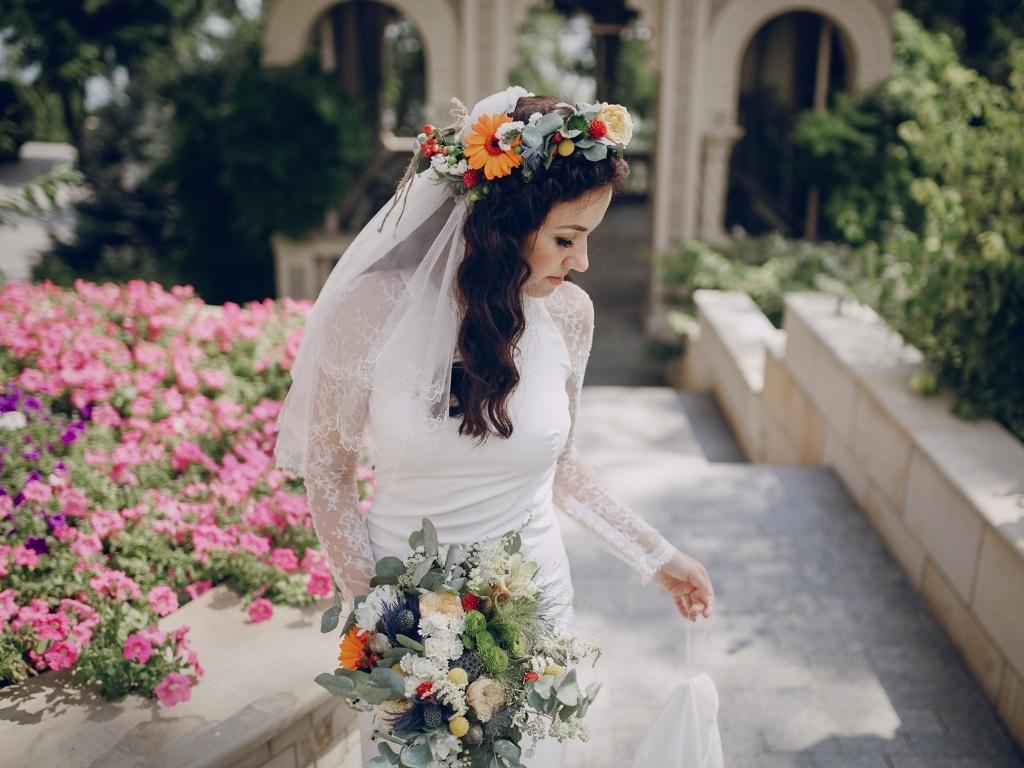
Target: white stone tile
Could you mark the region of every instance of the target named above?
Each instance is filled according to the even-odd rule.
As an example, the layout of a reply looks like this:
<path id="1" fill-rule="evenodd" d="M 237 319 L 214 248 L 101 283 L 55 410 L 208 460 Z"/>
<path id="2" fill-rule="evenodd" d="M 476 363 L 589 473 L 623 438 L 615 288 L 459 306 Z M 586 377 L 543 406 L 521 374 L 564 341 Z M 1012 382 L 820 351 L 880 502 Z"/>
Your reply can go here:
<path id="1" fill-rule="evenodd" d="M 1024 560 L 1019 549 L 1012 546 L 1001 533 L 986 526 L 983 539 L 976 587 L 971 609 L 976 613 L 1016 669 L 1024 669 Z"/>
<path id="2" fill-rule="evenodd" d="M 904 506 L 911 451 L 911 442 L 909 437 L 871 395 L 861 388 L 855 414 L 852 450 L 867 474 L 883 493 L 891 504 L 900 509 Z"/>
<path id="3" fill-rule="evenodd" d="M 936 469 L 930 460 L 915 449 L 912 456 L 908 484 L 905 517 L 910 527 L 924 543 L 929 554 L 957 590 L 962 600 L 970 603 L 973 592 L 982 533 L 982 520 L 975 510 Z"/>
<path id="4" fill-rule="evenodd" d="M 943 575 L 930 560 L 926 564 L 921 594 L 934 615 L 950 637 L 955 647 L 959 650 L 989 699 L 995 702 L 1001 684 L 1005 659 L 996 646 Z"/>
<path id="5" fill-rule="evenodd" d="M 873 485 L 869 485 L 863 509 L 884 542 L 889 551 L 900 565 L 908 580 L 915 590 L 920 590 L 923 578 L 926 555 L 924 547 L 917 535 L 907 526 L 906 522 Z"/>

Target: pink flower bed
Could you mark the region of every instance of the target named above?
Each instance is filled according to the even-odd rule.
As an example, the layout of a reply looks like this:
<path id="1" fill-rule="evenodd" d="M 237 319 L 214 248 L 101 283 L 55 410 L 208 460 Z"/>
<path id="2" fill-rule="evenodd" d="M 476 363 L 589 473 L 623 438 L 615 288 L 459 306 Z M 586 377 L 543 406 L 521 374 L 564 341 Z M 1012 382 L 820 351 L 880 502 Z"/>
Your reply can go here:
<path id="1" fill-rule="evenodd" d="M 291 379 L 288 375 L 310 303 L 287 300 L 206 306 L 187 285 L 168 291 L 156 284 L 133 280 L 125 286 L 76 281 L 73 292 L 45 283 L 10 282 L 0 290 L 0 689 L 47 670 L 69 668 L 76 683 L 97 685 L 103 697 L 114 699 L 132 691 L 155 696 L 168 707 L 187 699 L 204 671 L 189 643 L 187 626 L 167 634 L 156 622 L 219 583 L 242 595 L 250 622 L 268 621 L 276 604 L 302 606 L 330 594 L 334 587 L 324 555 L 319 551 L 301 480 L 273 469 L 274 422 Z M 372 488 L 372 475 L 362 466 L 362 494 L 367 505 Z"/>

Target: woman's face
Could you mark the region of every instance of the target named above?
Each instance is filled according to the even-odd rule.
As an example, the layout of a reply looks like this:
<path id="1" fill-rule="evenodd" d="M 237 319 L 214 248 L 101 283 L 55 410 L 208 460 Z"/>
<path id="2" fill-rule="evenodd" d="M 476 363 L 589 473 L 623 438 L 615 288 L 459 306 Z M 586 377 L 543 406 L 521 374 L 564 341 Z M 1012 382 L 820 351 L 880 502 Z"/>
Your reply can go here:
<path id="1" fill-rule="evenodd" d="M 585 272 L 588 267 L 587 246 L 589 234 L 602 222 L 612 196 L 612 186 L 604 186 L 576 200 L 560 202 L 553 206 L 539 228 L 526 240 L 527 258 L 531 273 L 523 289 L 525 294 L 534 297 L 545 297 L 561 284 L 565 275 L 571 270 Z"/>

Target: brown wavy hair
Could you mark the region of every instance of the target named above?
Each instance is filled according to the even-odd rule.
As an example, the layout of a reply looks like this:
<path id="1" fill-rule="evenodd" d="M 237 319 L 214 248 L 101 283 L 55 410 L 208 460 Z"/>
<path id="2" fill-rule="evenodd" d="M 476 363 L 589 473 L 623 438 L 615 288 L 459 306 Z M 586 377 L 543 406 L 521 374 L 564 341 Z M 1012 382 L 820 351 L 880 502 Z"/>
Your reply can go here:
<path id="1" fill-rule="evenodd" d="M 462 315 L 457 347 L 462 360 L 453 367 L 451 390 L 456 399 L 449 415 L 463 415 L 458 434 L 478 437 L 481 444 L 492 432 L 505 439 L 514 432 L 507 408 L 508 399 L 521 379 L 512 355 L 525 327 L 522 289 L 531 274 L 525 251 L 531 235 L 539 229 L 554 204 L 573 201 L 610 185 L 614 193 L 629 174 L 628 162 L 611 152 L 603 161 L 589 161 L 578 150 L 567 157 L 555 156 L 549 169 L 539 168 L 529 183 L 524 182 L 519 169 L 491 184 L 488 196 L 472 204 L 462 230 L 466 251 L 456 277 L 456 296 Z M 526 122 L 534 112 L 549 113 L 562 99 L 550 96 L 520 97 L 511 119 Z"/>

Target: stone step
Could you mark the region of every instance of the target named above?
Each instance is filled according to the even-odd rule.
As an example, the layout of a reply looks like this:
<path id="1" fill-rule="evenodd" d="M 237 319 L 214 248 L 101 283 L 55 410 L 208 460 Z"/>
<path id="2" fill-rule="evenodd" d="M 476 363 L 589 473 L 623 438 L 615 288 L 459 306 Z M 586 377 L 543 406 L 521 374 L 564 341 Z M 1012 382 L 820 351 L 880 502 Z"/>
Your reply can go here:
<path id="1" fill-rule="evenodd" d="M 710 463 L 681 400 L 673 407 L 668 393 L 595 388 L 584 390 L 579 444 L 582 455 L 610 491 L 708 569 L 716 594 L 715 614 L 694 624 L 679 617 L 669 596 L 654 584 L 642 588 L 632 568 L 604 551 L 596 537 L 564 517 L 562 528 L 572 567 L 577 618 L 581 634 L 600 643 L 604 653 L 595 666 L 580 670 L 582 681 L 601 680 L 605 683 L 588 717 L 591 741 L 569 743 L 565 768 L 628 764 L 638 741 L 672 690 L 692 675 L 708 672 L 720 694 L 719 722 L 726 766 L 1022 766 L 1024 759 L 942 628 L 935 622 L 868 521 L 829 468 Z M 687 674 L 685 647 L 690 634 L 690 666 Z"/>
<path id="2" fill-rule="evenodd" d="M 626 387 L 614 386 L 585 386 L 582 395 L 576 435 L 577 444 L 581 449 L 615 456 L 657 453 L 669 454 L 676 457 L 718 462 L 743 462 L 744 457 L 712 395 L 682 392 L 663 386 Z"/>

